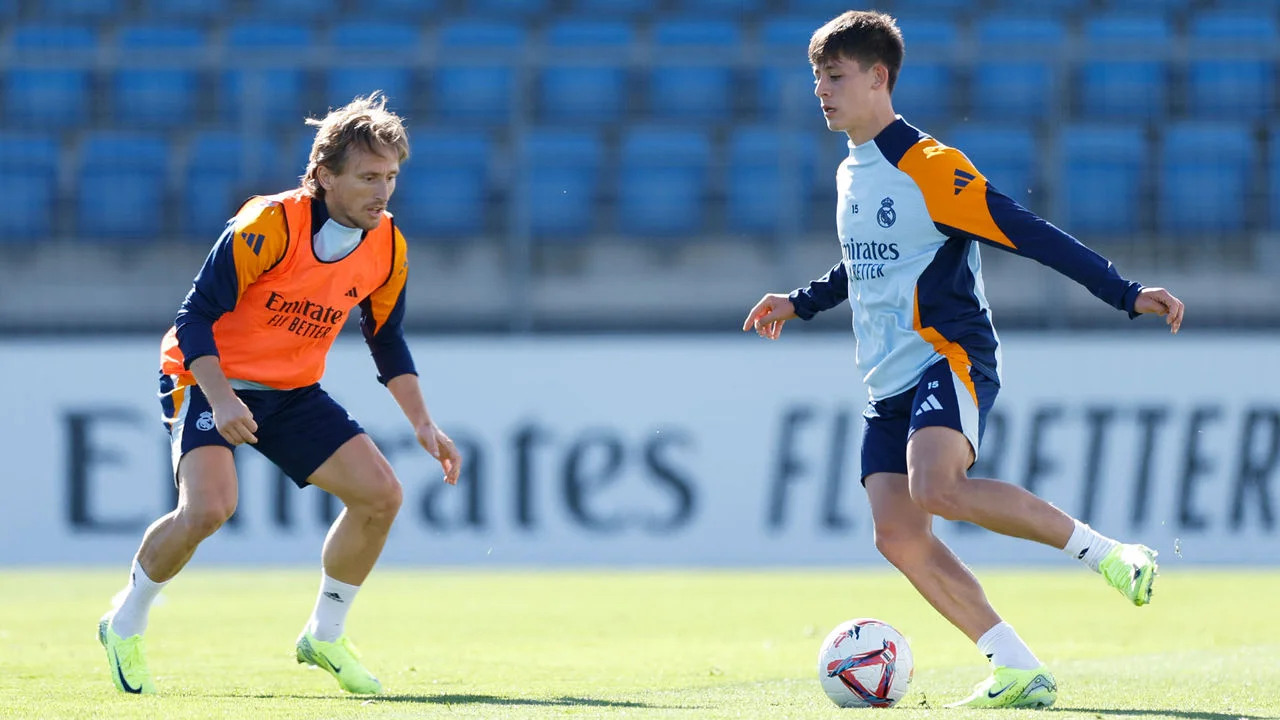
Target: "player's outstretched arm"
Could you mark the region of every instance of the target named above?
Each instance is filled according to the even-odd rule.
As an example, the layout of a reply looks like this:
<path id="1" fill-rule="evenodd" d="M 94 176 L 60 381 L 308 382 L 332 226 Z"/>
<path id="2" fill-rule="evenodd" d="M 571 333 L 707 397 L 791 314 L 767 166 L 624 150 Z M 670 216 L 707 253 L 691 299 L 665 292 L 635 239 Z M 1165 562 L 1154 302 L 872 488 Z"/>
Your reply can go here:
<path id="1" fill-rule="evenodd" d="M 772 293 L 764 296 L 752 309 L 743 324 L 743 331 L 755 330 L 760 336 L 768 339 L 775 340 L 780 336 L 783 324 L 787 321 L 798 317 L 793 304 L 788 295 Z"/>
<path id="2" fill-rule="evenodd" d="M 1164 288 L 1154 287 L 1145 287 L 1139 293 L 1134 302 L 1134 312 L 1142 314 L 1154 314 L 1165 317 L 1172 333 L 1176 334 L 1179 330 L 1183 319 L 1184 305 L 1181 301 Z"/>
<path id="3" fill-rule="evenodd" d="M 417 374 L 405 373 L 392 378 L 386 382 L 386 386 L 391 393 L 414 428 L 415 434 L 420 445 L 433 457 L 438 460 L 445 473 L 444 482 L 451 485 L 456 485 L 461 470 L 462 458 L 454 442 L 433 421 L 423 398 Z"/>

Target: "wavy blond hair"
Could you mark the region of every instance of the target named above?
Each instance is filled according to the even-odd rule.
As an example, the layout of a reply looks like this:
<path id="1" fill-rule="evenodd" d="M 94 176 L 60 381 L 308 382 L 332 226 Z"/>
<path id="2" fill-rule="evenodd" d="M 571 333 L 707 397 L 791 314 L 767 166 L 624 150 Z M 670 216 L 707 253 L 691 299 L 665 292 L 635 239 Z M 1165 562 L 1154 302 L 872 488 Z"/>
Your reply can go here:
<path id="1" fill-rule="evenodd" d="M 394 150 L 401 163 L 409 158 L 409 144 L 406 130 L 400 117 L 386 108 L 387 98 L 378 90 L 367 96 L 359 96 L 346 106 L 332 110 L 322 119 L 308 118 L 306 124 L 317 128 L 305 173 L 301 177 L 302 186 L 314 196 L 323 199 L 324 191 L 318 181 L 318 169 L 322 166 L 337 174 L 341 173 L 351 148 L 358 145 L 368 151 L 381 154 L 388 149 Z"/>

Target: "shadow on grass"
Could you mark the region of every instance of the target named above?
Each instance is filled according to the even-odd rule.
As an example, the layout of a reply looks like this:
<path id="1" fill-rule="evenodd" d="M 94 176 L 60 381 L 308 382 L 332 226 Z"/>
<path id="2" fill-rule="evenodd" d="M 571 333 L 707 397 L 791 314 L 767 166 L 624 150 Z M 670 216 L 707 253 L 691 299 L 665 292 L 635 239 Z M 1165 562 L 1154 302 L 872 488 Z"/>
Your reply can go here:
<path id="1" fill-rule="evenodd" d="M 1276 720 L 1280 716 L 1272 715 L 1255 715 L 1239 713 L 1196 711 L 1184 711 L 1164 709 L 1158 710 L 1136 709 L 1110 709 L 1082 707 L 1072 707 L 1056 705 L 1040 712 L 1052 713 L 1060 712 L 1089 713 L 1101 718 L 1108 716 L 1124 716 L 1128 717 L 1147 716 L 1154 716 L 1180 718 L 1187 720 Z"/>
<path id="2" fill-rule="evenodd" d="M 548 707 L 591 707 L 684 710 L 693 708 L 686 706 L 657 705 L 642 702 L 566 696 L 554 698 L 531 698 L 473 694 L 444 694 L 432 695 L 410 694 L 391 694 L 372 696 L 339 696 L 331 694 L 287 694 L 262 693 L 240 697 L 249 697 L 261 699 L 279 699 L 283 698 L 317 700 L 331 700 L 336 699 L 357 702 L 390 703 L 407 703 L 437 705 L 482 705 Z"/>

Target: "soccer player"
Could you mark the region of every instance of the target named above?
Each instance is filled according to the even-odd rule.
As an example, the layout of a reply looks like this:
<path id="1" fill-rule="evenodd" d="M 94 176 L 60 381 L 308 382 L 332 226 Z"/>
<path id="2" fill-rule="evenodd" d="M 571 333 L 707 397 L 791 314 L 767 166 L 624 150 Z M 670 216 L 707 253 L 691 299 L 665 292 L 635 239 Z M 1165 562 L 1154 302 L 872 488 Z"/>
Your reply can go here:
<path id="1" fill-rule="evenodd" d="M 327 670 L 347 692 L 369 694 L 382 691 L 344 632 L 345 616 L 382 549 L 402 500 L 402 489 L 390 465 L 358 423 L 319 386 L 327 354 L 349 313 L 359 305 L 362 331 L 382 382 L 402 409 L 423 448 L 441 463 L 445 483 L 456 484 L 462 460 L 456 447 L 429 415 L 402 328 L 408 267 L 405 240 L 386 209 L 410 146 L 401 119 L 386 109 L 386 98 L 376 93 L 306 123 L 317 128 L 301 188 L 248 200 L 230 221 L 206 259 L 161 346 L 160 399 L 170 438 L 178 507 L 150 525 L 134 558 L 123 602 L 100 619 L 99 632 L 115 687 L 127 693 L 155 693 L 142 644 L 152 600 L 191 558 L 200 542 L 214 533 L 233 513 L 238 499 L 233 450 L 246 442 L 273 462 L 301 488 L 311 484 L 338 497 L 345 506 L 327 534 L 322 551 L 322 581 L 312 615 L 296 641 L 296 660 Z"/>
<path id="2" fill-rule="evenodd" d="M 932 516 L 973 523 L 1002 534 L 1058 547 L 1099 573 L 1135 605 L 1148 604 L 1157 568 L 1154 550 L 1106 537 L 1017 485 L 966 476 L 978 455 L 984 423 L 1000 386 L 1000 351 L 984 294 L 978 243 L 1033 258 L 1078 282 L 1099 298 L 1133 317 L 1147 312 L 1162 315 L 1175 334 L 1183 319 L 1183 304 L 1167 291 L 1123 279 L 1107 260 L 996 190 L 960 151 L 944 145 L 896 116 L 890 98 L 905 54 L 902 34 L 890 15 L 850 10 L 815 31 L 808 49 L 816 90 L 829 130 L 847 133 L 850 151 L 838 170 L 837 228 L 843 257 L 825 276 L 789 294 L 767 294 L 752 308 L 742 328 L 776 340 L 788 319 L 807 319 L 848 299 L 852 308 L 857 365 L 869 390 L 861 452 L 862 477 L 872 513 L 876 547 L 936 610 L 970 638 L 991 661 L 993 673 L 956 707 L 1046 707 L 1056 700 L 1055 678 L 1008 624 L 993 610 L 975 576 L 931 531 Z"/>

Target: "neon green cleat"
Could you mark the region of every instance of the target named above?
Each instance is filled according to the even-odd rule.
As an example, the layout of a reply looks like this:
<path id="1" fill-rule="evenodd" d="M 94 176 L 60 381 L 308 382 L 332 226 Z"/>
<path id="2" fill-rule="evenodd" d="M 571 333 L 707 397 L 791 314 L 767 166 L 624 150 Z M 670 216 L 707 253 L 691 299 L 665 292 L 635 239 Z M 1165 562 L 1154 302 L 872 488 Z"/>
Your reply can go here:
<path id="1" fill-rule="evenodd" d="M 100 619 L 98 630 L 98 637 L 106 652 L 113 682 L 118 689 L 125 693 L 138 694 L 154 694 L 156 690 L 147 666 L 144 653 L 142 636 L 137 634 L 122 639 L 111 627 L 111 618 L 113 613 L 109 612 Z"/>
<path id="2" fill-rule="evenodd" d="M 325 670 L 335 677 L 343 690 L 355 694 L 378 694 L 382 692 L 382 686 L 378 679 L 369 672 L 360 661 L 361 655 L 348 638 L 344 635 L 334 642 L 319 641 L 311 632 L 305 630 L 296 642 L 296 654 L 297 662 L 311 665 Z"/>
<path id="3" fill-rule="evenodd" d="M 1044 665 L 1035 670 L 1018 670 L 1006 667 L 996 667 L 992 675 L 976 686 L 972 694 L 963 700 L 944 706 L 948 708 L 968 707 L 973 708 L 1044 708 L 1053 705 L 1057 697 L 1057 688 L 1055 678 Z"/>
<path id="4" fill-rule="evenodd" d="M 1099 569 L 1109 584 L 1123 594 L 1136 606 L 1143 606 L 1151 602 L 1153 584 L 1158 571 L 1157 552 L 1143 545 L 1137 544 L 1119 544 L 1108 553 L 1100 562 Z"/>

